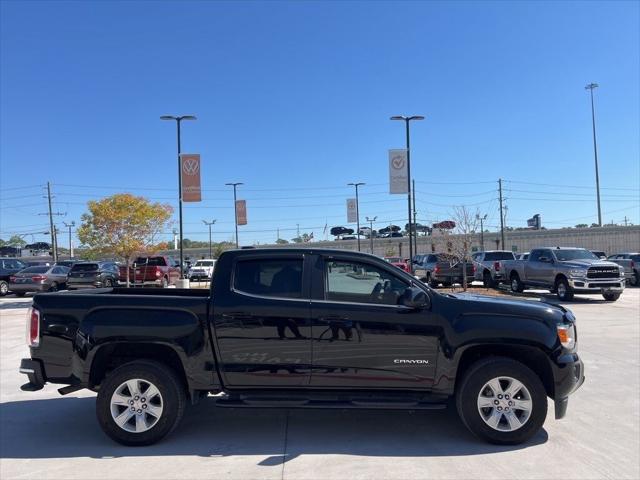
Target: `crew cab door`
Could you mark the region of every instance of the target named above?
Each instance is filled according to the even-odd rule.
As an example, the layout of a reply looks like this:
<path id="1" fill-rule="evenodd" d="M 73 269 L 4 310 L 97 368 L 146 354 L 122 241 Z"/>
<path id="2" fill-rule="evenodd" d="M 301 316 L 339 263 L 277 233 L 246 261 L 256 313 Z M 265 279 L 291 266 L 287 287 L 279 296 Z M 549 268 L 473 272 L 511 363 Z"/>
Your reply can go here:
<path id="1" fill-rule="evenodd" d="M 372 388 L 396 389 L 401 388 L 427 389 L 432 386 L 435 374 L 437 347 L 437 328 L 433 324 L 431 311 L 411 309 L 399 304 L 399 299 L 411 282 L 396 274 L 392 266 L 388 267 L 380 263 L 361 259 L 353 260 L 339 254 L 334 256 L 317 256 L 314 260 L 311 310 L 313 342 L 312 348 L 313 364 L 311 383 L 313 387 Z"/>
<path id="2" fill-rule="evenodd" d="M 309 281 L 303 267 L 305 257 L 301 254 L 271 254 L 267 256 L 243 254 L 234 260 L 231 266 L 230 285 L 214 285 L 213 295 L 215 304 L 213 319 L 222 375 L 227 386 L 260 387 L 288 387 L 308 384 L 310 376 L 311 352 L 311 337 L 309 291 Z M 219 294 L 215 292 L 221 289 L 225 290 Z"/>
<path id="3" fill-rule="evenodd" d="M 526 281 L 531 284 L 540 285 L 552 284 L 554 280 L 553 271 L 554 267 L 553 262 L 553 256 L 551 252 L 552 251 L 540 249 L 531 252 L 529 259 L 525 264 Z"/>

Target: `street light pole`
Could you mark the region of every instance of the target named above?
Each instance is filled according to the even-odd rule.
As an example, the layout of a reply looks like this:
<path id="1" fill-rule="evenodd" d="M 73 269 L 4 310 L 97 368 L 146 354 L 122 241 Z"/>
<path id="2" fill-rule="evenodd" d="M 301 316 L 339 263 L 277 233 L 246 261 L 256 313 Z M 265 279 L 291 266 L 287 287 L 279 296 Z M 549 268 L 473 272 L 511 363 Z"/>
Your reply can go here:
<path id="1" fill-rule="evenodd" d="M 411 209 L 412 211 L 412 202 L 411 200 L 412 196 L 410 160 L 410 132 L 409 123 L 413 120 L 424 120 L 424 116 L 415 115 L 413 116 L 393 116 L 389 118 L 392 120 L 401 120 L 405 122 L 406 138 L 407 162 L 407 183 L 408 217 L 408 223 L 409 229 L 408 233 L 409 239 L 409 265 L 410 273 L 413 274 L 413 251 L 412 240 L 413 230 Z"/>
<path id="2" fill-rule="evenodd" d="M 211 259 L 213 258 L 212 253 L 212 226 L 216 223 L 215 219 L 210 222 L 208 222 L 205 220 L 203 220 L 203 223 L 208 226 L 209 230 L 209 258 Z"/>
<path id="3" fill-rule="evenodd" d="M 360 233 L 359 210 L 359 200 L 358 187 L 366 184 L 362 182 L 357 182 L 355 183 L 349 183 L 348 186 L 354 186 L 355 188 L 356 200 L 356 206 L 357 228 L 357 243 L 358 251 L 360 251 Z"/>
<path id="4" fill-rule="evenodd" d="M 595 115 L 593 94 L 593 90 L 600 86 L 596 83 L 591 83 L 584 87 L 590 91 L 592 119 L 593 142 L 595 165 L 596 185 L 597 199 L 598 225 L 602 227 L 601 204 L 600 198 L 599 175 L 598 160 L 597 151 L 596 134 Z"/>
<path id="5" fill-rule="evenodd" d="M 73 258 L 73 254 L 72 233 L 72 229 L 75 225 L 75 221 L 72 221 L 69 225 L 65 222 L 62 223 L 69 229 L 69 258 L 71 259 Z"/>
<path id="6" fill-rule="evenodd" d="M 240 182 L 236 182 L 234 183 L 226 183 L 225 185 L 234 187 L 233 188 L 234 196 L 234 212 L 235 228 L 235 232 L 236 248 L 239 248 L 238 231 L 237 207 L 237 194 L 236 190 L 238 185 L 242 185 L 244 184 Z"/>
<path id="7" fill-rule="evenodd" d="M 192 115 L 174 116 L 168 115 L 164 115 L 159 118 L 162 120 L 171 120 L 176 121 L 177 127 L 177 140 L 178 162 L 178 186 L 179 208 L 179 234 L 180 266 L 180 279 L 184 279 L 184 269 L 183 246 L 183 213 L 182 174 L 182 168 L 180 155 L 181 153 L 181 122 L 184 120 L 196 120 L 196 117 Z"/>
<path id="8" fill-rule="evenodd" d="M 370 223 L 370 244 L 371 252 L 373 255 L 374 251 L 373 232 L 373 224 L 377 219 L 377 215 L 372 218 L 366 217 L 366 221 Z"/>
<path id="9" fill-rule="evenodd" d="M 487 213 L 483 216 L 478 215 L 480 214 L 476 214 L 476 219 L 480 221 L 481 228 L 480 237 L 481 248 L 483 252 L 484 250 L 484 234 L 483 221 L 487 219 Z"/>

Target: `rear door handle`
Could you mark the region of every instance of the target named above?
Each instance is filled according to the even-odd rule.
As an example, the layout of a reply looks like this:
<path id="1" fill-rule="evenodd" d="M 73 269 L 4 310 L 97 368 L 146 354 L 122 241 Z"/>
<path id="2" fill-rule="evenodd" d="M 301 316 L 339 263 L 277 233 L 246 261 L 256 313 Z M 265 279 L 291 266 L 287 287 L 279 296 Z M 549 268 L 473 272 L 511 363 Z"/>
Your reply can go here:
<path id="1" fill-rule="evenodd" d="M 319 318 L 319 320 L 329 322 L 345 322 L 350 321 L 349 317 L 347 316 L 334 315 L 330 315 L 328 316 Z"/>
<path id="2" fill-rule="evenodd" d="M 231 312 L 229 313 L 223 313 L 222 316 L 223 319 L 248 319 L 253 317 L 249 314 L 245 312 Z"/>

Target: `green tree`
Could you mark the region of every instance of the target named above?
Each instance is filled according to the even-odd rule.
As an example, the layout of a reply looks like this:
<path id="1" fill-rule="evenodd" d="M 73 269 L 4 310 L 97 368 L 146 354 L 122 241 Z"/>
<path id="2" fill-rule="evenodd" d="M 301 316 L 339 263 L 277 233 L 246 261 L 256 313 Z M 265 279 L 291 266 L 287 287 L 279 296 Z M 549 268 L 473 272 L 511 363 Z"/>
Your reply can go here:
<path id="1" fill-rule="evenodd" d="M 167 225 L 173 210 L 169 204 L 150 203 L 146 198 L 124 193 L 110 196 L 101 200 L 88 202 L 88 213 L 83 214 L 81 218 L 82 223 L 78 229 L 77 235 L 81 242 L 94 252 L 114 254 L 124 259 L 127 267 L 127 287 L 129 283 L 129 266 L 132 256 L 145 251 L 154 244 L 153 240 Z"/>
<path id="2" fill-rule="evenodd" d="M 279 238 L 274 242 L 277 244 L 288 244 L 289 242 L 288 240 Z"/>
<path id="3" fill-rule="evenodd" d="M 23 238 L 18 235 L 13 235 L 9 240 L 7 243 L 12 246 L 15 246 L 24 247 L 27 243 Z"/>

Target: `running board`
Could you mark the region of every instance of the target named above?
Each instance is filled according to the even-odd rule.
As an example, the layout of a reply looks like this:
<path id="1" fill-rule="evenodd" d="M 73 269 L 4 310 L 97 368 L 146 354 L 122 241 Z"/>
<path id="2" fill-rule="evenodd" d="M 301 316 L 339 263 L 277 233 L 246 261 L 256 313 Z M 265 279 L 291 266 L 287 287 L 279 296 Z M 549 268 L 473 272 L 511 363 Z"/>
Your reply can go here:
<path id="1" fill-rule="evenodd" d="M 209 395 L 215 398 L 216 406 L 234 408 L 313 408 L 336 409 L 373 409 L 422 410 L 442 409 L 446 408 L 446 403 L 404 400 L 348 399 L 342 399 L 338 400 L 314 398 L 298 398 L 269 396 L 265 397 L 255 396 L 228 396 L 224 397 Z"/>

